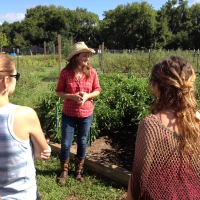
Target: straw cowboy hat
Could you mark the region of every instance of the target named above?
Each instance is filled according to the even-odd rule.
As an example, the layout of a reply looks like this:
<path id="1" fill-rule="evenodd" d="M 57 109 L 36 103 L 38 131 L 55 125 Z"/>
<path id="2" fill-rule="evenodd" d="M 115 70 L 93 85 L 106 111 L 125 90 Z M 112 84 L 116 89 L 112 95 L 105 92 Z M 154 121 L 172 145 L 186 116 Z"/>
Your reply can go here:
<path id="1" fill-rule="evenodd" d="M 74 44 L 72 48 L 71 54 L 68 56 L 67 60 L 69 61 L 74 55 L 85 52 L 88 53 L 92 53 L 96 52 L 93 50 L 95 49 L 89 48 L 88 47 L 84 42 L 78 42 Z"/>

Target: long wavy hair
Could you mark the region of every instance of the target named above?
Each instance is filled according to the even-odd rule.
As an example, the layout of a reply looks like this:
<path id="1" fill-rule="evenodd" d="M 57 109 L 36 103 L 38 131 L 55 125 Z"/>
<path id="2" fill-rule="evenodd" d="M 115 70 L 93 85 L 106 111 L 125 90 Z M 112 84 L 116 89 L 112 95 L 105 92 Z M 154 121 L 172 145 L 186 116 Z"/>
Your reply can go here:
<path id="1" fill-rule="evenodd" d="M 172 56 L 162 60 L 155 65 L 152 70 L 150 80 L 151 85 L 157 84 L 160 94 L 159 98 L 155 98 L 155 103 L 150 107 L 151 113 L 156 113 L 164 109 L 173 109 L 176 115 L 178 124 L 178 129 L 182 137 L 180 145 L 180 150 L 183 152 L 192 152 L 199 156 L 200 151 L 198 147 L 199 147 L 200 121 L 196 116 L 196 113 L 198 109 L 197 101 L 195 97 L 195 84 L 196 76 L 193 67 L 184 59 L 180 57 L 176 56 Z"/>
<path id="2" fill-rule="evenodd" d="M 66 66 L 63 70 L 73 70 L 75 75 L 76 72 L 78 67 L 78 63 L 76 59 L 76 57 L 77 57 L 81 54 L 77 54 L 73 56 L 69 61 Z M 90 76 L 90 65 L 88 62 L 88 65 L 83 66 L 83 73 L 87 75 L 86 76 L 88 79 Z"/>

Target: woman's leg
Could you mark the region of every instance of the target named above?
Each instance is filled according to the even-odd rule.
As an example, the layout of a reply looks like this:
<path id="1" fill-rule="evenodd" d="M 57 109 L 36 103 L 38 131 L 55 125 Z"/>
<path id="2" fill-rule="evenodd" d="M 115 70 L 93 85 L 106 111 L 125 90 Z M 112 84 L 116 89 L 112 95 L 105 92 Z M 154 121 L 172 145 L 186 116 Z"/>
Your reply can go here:
<path id="1" fill-rule="evenodd" d="M 70 157 L 70 150 L 72 143 L 74 135 L 74 131 L 76 124 L 76 118 L 74 117 L 68 116 L 64 114 L 62 114 L 62 130 L 61 147 L 61 152 L 60 159 L 63 163 L 64 162 Z"/>
<path id="2" fill-rule="evenodd" d="M 69 165 L 70 159 L 70 149 L 71 147 L 74 134 L 74 130 L 76 122 L 74 117 L 67 116 L 64 114 L 62 114 L 62 130 L 61 147 L 60 163 L 61 169 L 61 174 L 58 180 L 58 183 L 61 184 L 65 184 L 67 180 L 68 174 Z"/>
<path id="3" fill-rule="evenodd" d="M 77 154 L 75 158 L 75 164 L 76 180 L 81 181 L 83 181 L 84 180 L 83 175 L 83 168 L 85 160 L 86 149 L 87 145 L 87 141 L 88 135 L 91 125 L 93 118 L 93 113 L 91 116 L 84 118 L 79 118 L 77 124 L 78 128 L 77 139 Z"/>
<path id="4" fill-rule="evenodd" d="M 77 139 L 77 155 L 76 157 L 80 160 L 85 157 L 86 153 L 87 141 L 88 137 L 88 133 L 89 133 L 93 118 L 93 114 L 88 117 L 84 118 L 78 118 L 77 124 L 78 128 Z"/>

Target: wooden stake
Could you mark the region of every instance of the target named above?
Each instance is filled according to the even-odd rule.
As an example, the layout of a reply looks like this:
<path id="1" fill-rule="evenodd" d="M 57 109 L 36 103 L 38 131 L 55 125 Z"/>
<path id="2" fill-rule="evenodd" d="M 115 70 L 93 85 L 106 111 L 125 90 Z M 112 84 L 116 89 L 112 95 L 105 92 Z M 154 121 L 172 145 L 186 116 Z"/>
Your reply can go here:
<path id="1" fill-rule="evenodd" d="M 60 75 L 62 65 L 61 54 L 61 36 L 62 35 L 58 34 L 58 59 L 59 69 L 59 73 Z"/>
<path id="2" fill-rule="evenodd" d="M 46 42 L 44 40 L 44 59 L 46 62 Z"/>

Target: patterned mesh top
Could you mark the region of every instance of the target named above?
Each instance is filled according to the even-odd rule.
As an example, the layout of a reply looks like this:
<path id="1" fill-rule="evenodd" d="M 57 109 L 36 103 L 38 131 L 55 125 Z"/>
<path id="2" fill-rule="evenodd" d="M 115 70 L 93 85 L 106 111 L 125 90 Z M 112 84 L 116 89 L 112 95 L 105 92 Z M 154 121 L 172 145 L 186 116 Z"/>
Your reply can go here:
<path id="1" fill-rule="evenodd" d="M 190 155 L 183 156 L 179 149 L 179 144 L 182 138 L 178 133 L 174 132 L 170 129 L 162 124 L 156 116 L 151 114 L 143 119 L 140 123 L 136 141 L 134 161 L 132 171 L 131 177 L 129 182 L 128 199 L 133 199 L 140 200 L 138 199 L 169 200 L 195 200 L 200 199 L 200 160 L 195 159 Z"/>

